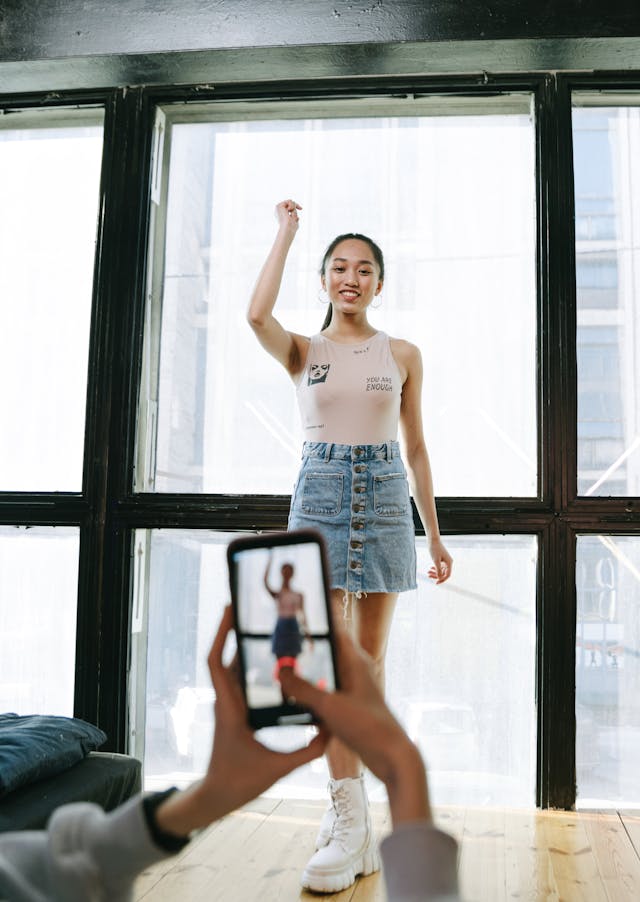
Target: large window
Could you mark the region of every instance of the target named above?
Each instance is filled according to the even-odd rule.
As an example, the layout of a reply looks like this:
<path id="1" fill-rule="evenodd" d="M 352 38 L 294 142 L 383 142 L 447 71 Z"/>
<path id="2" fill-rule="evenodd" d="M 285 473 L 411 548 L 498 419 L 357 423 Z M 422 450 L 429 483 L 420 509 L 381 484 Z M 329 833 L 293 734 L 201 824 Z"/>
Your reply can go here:
<path id="1" fill-rule="evenodd" d="M 42 524 L 57 522 L 57 494 L 82 492 L 89 348 L 103 135 L 101 110 L 39 110 L 0 116 L 0 493 L 25 493 L 25 503 L 1 500 L 0 551 L 0 712 L 74 714 L 80 535 L 79 525 L 69 525 L 68 515 L 55 527 Z M 48 492 L 51 498 L 34 502 L 28 495 Z"/>
<path id="2" fill-rule="evenodd" d="M 579 805 L 637 805 L 638 707 L 632 695 L 637 684 L 640 467 L 640 281 L 640 81 L 635 77 L 521 75 L 401 79 L 379 80 L 264 84 L 121 89 L 0 99 L 0 691 L 4 710 L 76 714 L 105 727 L 111 748 L 143 757 L 147 786 L 183 784 L 204 768 L 213 710 L 205 656 L 228 592 L 224 550 L 239 531 L 282 529 L 302 444 L 293 386 L 283 370 L 259 347 L 244 317 L 252 286 L 275 233 L 274 204 L 291 195 L 304 206 L 277 309 L 285 326 L 308 335 L 319 329 L 325 310 L 318 297 L 320 257 L 329 239 L 345 229 L 368 232 L 385 250 L 387 272 L 381 305 L 370 312 L 375 327 L 417 343 L 424 359 L 424 418 L 441 524 L 456 562 L 453 579 L 437 590 L 426 581 L 426 542 L 418 535 L 420 587 L 399 600 L 388 651 L 388 697 L 427 757 L 435 803 L 574 806 Z M 320 794 L 328 774 L 318 761 L 273 790 L 298 795 Z M 271 744 L 298 742 L 293 732 L 271 731 Z"/>
<path id="3" fill-rule="evenodd" d="M 534 125 L 528 95 L 457 104 L 451 99 L 432 109 L 422 103 L 334 104 L 298 108 L 294 105 L 208 108 L 185 116 L 183 109 L 165 108 L 166 127 L 155 159 L 169 159 L 163 190 L 158 189 L 156 250 L 142 395 L 136 489 L 140 491 L 289 494 L 299 460 L 301 441 L 293 386 L 283 370 L 260 349 L 244 318 L 250 292 L 275 233 L 274 205 L 290 195 L 303 204 L 302 223 L 289 260 L 276 313 L 287 328 L 309 335 L 319 330 L 325 311 L 318 298 L 318 267 L 325 247 L 336 234 L 358 230 L 376 239 L 386 253 L 386 278 L 380 308 L 372 311 L 372 323 L 389 334 L 414 340 L 422 350 L 425 372 L 424 417 L 438 494 L 449 496 L 536 496 L 538 492 L 536 390 L 536 290 Z"/>
<path id="4" fill-rule="evenodd" d="M 276 313 L 286 327 L 309 336 L 319 330 L 325 311 L 318 297 L 318 268 L 325 247 L 336 234 L 350 230 L 371 235 L 385 250 L 386 274 L 381 306 L 370 313 L 375 327 L 418 343 L 424 358 L 424 418 L 438 495 L 538 498 L 538 465 L 535 127 L 529 94 L 470 100 L 231 104 L 165 107 L 158 113 L 154 168 L 150 287 L 139 407 L 135 489 L 139 493 L 269 496 L 290 493 L 299 462 L 301 442 L 294 388 L 285 373 L 258 345 L 244 316 L 252 287 L 275 234 L 274 204 L 289 196 L 302 204 L 301 225 L 290 254 Z M 532 805 L 536 795 L 535 633 L 537 545 L 534 537 L 474 536 L 447 539 L 456 560 L 456 577 L 438 593 L 422 577 L 419 590 L 402 597 L 393 626 L 388 663 L 388 697 L 430 763 L 435 801 Z M 224 552 L 229 534 L 199 529 L 150 529 L 136 533 L 133 637 L 132 734 L 136 749 L 144 753 L 147 785 L 186 781 L 206 766 L 206 739 L 212 728 L 212 696 L 204 663 L 212 630 L 227 594 Z M 299 795 L 323 792 L 328 774 L 318 761 L 276 790 Z M 265 739 L 280 746 L 300 741 L 299 728 L 271 731 Z M 420 574 L 428 572 L 426 545 L 418 541 Z"/>
<path id="5" fill-rule="evenodd" d="M 620 99 L 577 94 L 573 114 L 576 232 L 577 336 L 577 456 L 578 494 L 584 496 L 638 496 L 640 492 L 640 275 L 640 210 L 637 187 L 640 176 L 640 106 L 630 98 L 621 106 Z M 640 784 L 636 776 L 640 739 L 640 710 L 636 701 L 640 642 L 640 622 L 638 618 L 639 547 L 637 536 L 603 535 L 579 537 L 577 549 L 576 744 L 577 799 L 580 806 L 637 804 L 640 799 Z"/>

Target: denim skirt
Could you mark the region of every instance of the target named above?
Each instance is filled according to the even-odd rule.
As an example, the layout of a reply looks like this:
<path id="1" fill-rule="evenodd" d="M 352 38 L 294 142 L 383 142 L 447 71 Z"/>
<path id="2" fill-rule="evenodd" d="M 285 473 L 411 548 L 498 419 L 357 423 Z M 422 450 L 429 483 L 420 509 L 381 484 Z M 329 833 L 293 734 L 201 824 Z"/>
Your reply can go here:
<path id="1" fill-rule="evenodd" d="M 326 541 L 329 560 L 331 588 L 355 593 L 384 592 L 396 593 L 416 588 L 416 560 L 414 527 L 408 482 L 398 442 L 369 445 L 348 445 L 319 442 L 304 442 L 302 463 L 292 498 L 288 524 L 289 530 L 313 527 L 321 533 Z"/>
<path id="2" fill-rule="evenodd" d="M 273 635 L 271 648 L 273 653 L 279 658 L 284 657 L 296 657 L 302 652 L 302 638 L 297 617 L 278 617 Z"/>

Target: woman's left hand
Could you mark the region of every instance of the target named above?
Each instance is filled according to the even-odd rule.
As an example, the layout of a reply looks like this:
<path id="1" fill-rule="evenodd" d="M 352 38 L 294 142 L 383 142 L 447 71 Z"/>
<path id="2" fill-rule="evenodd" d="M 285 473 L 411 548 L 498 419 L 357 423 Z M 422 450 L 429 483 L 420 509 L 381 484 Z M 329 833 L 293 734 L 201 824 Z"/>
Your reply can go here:
<path id="1" fill-rule="evenodd" d="M 451 556 L 440 539 L 433 539 L 430 543 L 430 554 L 434 565 L 429 569 L 428 574 L 429 578 L 435 580 L 436 584 L 444 583 L 451 576 L 453 560 Z"/>

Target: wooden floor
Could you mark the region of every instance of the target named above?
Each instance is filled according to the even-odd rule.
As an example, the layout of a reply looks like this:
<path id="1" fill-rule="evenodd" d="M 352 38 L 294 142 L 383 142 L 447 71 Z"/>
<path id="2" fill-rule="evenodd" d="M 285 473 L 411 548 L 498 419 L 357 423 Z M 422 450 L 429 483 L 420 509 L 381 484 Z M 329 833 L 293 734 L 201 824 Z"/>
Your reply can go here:
<path id="1" fill-rule="evenodd" d="M 462 896 L 466 902 L 500 902 L 504 900 L 579 900 L 621 902 L 640 900 L 640 812 L 556 812 L 449 808 L 437 810 L 436 823 L 453 834 L 460 842 L 459 871 Z M 289 900 L 330 898 L 336 902 L 383 902 L 386 896 L 380 874 L 358 880 L 349 890 L 328 897 L 301 891 L 299 883 L 301 871 L 310 853 L 325 802 L 261 798 L 197 836 L 181 855 L 146 871 L 137 881 L 134 899 L 149 902 L 250 902 L 285 902 Z M 377 835 L 382 837 L 390 828 L 386 805 L 372 806 Z"/>

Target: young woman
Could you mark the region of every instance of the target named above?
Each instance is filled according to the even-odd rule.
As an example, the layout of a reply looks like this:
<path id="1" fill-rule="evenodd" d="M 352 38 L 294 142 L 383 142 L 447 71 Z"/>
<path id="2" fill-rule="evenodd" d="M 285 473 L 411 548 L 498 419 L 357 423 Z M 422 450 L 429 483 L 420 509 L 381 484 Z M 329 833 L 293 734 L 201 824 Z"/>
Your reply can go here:
<path id="1" fill-rule="evenodd" d="M 416 588 L 414 528 L 406 473 L 397 442 L 398 424 L 402 433 L 414 500 L 427 533 L 433 565 L 428 575 L 440 584 L 450 577 L 452 560 L 440 538 L 429 460 L 423 434 L 421 411 L 422 364 L 419 349 L 405 340 L 391 338 L 369 324 L 368 307 L 383 288 L 384 260 L 378 245 L 359 233 L 338 236 L 327 248 L 321 266 L 321 284 L 330 305 L 321 332 L 309 338 L 286 330 L 273 315 L 289 249 L 298 229 L 300 205 L 288 199 L 276 205 L 278 232 L 251 297 L 247 319 L 263 347 L 286 368 L 296 386 L 305 438 L 302 465 L 292 499 L 289 529 L 313 526 L 322 532 L 328 545 L 333 603 L 347 618 L 358 641 L 374 660 L 381 684 L 389 630 L 398 592 Z M 359 758 L 342 743 L 331 741 L 327 753 L 332 779 L 330 783 L 331 803 L 323 819 L 314 853 L 303 875 L 303 886 L 318 892 L 340 891 L 353 883 L 358 874 L 370 874 L 379 867 Z"/>

